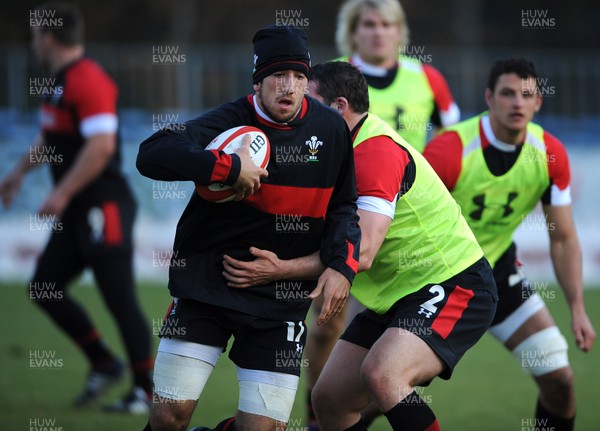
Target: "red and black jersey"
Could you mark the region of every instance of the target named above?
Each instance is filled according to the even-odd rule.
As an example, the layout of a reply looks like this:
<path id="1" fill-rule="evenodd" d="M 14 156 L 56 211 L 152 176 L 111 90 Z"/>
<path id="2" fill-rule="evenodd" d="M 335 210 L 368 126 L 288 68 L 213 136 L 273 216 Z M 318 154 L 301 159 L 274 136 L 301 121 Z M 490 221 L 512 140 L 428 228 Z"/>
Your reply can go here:
<path id="1" fill-rule="evenodd" d="M 268 178 L 263 179 L 261 189 L 243 201 L 218 204 L 207 202 L 194 193 L 178 224 L 170 273 L 169 289 L 174 297 L 193 299 L 262 317 L 277 319 L 304 319 L 310 303 L 306 295 L 316 287 L 316 281 L 279 282 L 245 289 L 229 288 L 223 275 L 223 254 L 242 260 L 254 260 L 248 250 L 252 246 L 272 251 L 283 259 L 302 257 L 319 250 L 323 264 L 340 272 L 352 281 L 358 266 L 360 232 L 356 212 L 356 193 L 353 152 L 349 131 L 340 114 L 308 97 L 304 99 L 300 116 L 285 125 L 269 122 L 257 114 L 253 97 L 249 96 L 223 105 L 197 118 L 177 127 L 177 131 L 164 130 L 156 133 L 141 144 L 136 165 L 142 174 L 153 179 L 167 181 L 192 181 L 198 185 L 207 185 L 216 180 L 232 186 L 240 172 L 239 156 L 203 149 L 221 132 L 237 126 L 248 125 L 260 128 L 267 136 L 271 145 Z"/>
<path id="2" fill-rule="evenodd" d="M 51 79 L 51 87 L 47 91 L 41 107 L 41 124 L 44 141 L 49 153 L 60 155 L 57 163 L 50 163 L 53 179 L 56 184 L 73 165 L 87 138 L 106 133 L 117 133 L 118 124 L 117 115 L 117 86 L 96 62 L 87 58 L 82 58 L 66 66 Z M 106 199 L 118 199 L 121 191 L 129 194 L 125 181 L 120 172 L 120 152 L 119 147 L 103 172 L 73 199 L 72 204 L 83 202 L 95 202 Z"/>

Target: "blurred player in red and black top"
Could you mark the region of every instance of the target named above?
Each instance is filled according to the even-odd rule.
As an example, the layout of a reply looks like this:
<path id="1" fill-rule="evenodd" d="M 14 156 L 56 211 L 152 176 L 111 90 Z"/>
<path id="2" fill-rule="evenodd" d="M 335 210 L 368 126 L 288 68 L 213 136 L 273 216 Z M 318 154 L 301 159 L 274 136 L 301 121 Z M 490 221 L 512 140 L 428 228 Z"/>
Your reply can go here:
<path id="1" fill-rule="evenodd" d="M 41 133 L 30 151 L 0 184 L 0 192 L 5 205 L 10 204 L 27 172 L 45 159 L 39 155 L 51 154 L 56 157 L 49 159 L 53 182 L 52 190 L 38 211 L 41 220 L 51 221 L 60 229 L 53 229 L 46 248 L 40 257 L 30 287 L 36 302 L 83 351 L 92 367 L 83 392 L 75 401 L 76 406 L 82 407 L 96 400 L 106 389 L 124 376 L 124 366 L 107 347 L 85 310 L 66 293 L 69 283 L 86 268 L 91 269 L 105 301 L 117 322 L 129 359 L 134 378 L 134 390 L 123 399 L 106 410 L 142 413 L 146 411 L 152 388 L 151 374 L 150 333 L 135 296 L 132 266 L 132 227 L 137 205 L 120 170 L 117 109 L 117 86 L 98 64 L 84 56 L 83 35 L 84 20 L 78 9 L 59 3 L 44 5 L 35 10 L 41 25 L 32 27 L 33 47 L 37 59 L 52 72 L 52 78 L 39 81 L 46 83 L 35 92 L 44 95 L 41 111 Z M 54 290 L 64 292 L 60 300 L 51 302 L 38 292 L 51 285 Z"/>

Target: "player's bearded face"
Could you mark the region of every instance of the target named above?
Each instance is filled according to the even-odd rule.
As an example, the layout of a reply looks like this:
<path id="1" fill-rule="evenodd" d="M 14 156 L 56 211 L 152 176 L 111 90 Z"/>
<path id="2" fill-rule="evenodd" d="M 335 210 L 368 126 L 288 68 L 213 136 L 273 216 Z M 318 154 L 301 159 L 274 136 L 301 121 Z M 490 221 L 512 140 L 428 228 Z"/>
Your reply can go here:
<path id="1" fill-rule="evenodd" d="M 541 99 L 535 78 L 522 78 L 513 73 L 500 75 L 493 93 L 488 89 L 486 93 L 486 100 L 488 104 L 490 114 L 500 126 L 513 133 L 523 132 L 541 105 Z"/>
<path id="2" fill-rule="evenodd" d="M 294 119 L 299 113 L 307 87 L 307 77 L 302 73 L 292 70 L 285 70 L 287 71 L 276 72 L 263 79 L 260 83 L 254 85 L 258 102 L 260 107 L 272 120 L 282 123 L 287 123 Z"/>
<path id="3" fill-rule="evenodd" d="M 355 50 L 364 61 L 376 65 L 386 62 L 395 61 L 399 53 L 399 49 L 401 41 L 401 33 L 398 26 L 385 20 L 378 11 L 370 9 L 363 12 L 359 18 L 352 39 Z"/>

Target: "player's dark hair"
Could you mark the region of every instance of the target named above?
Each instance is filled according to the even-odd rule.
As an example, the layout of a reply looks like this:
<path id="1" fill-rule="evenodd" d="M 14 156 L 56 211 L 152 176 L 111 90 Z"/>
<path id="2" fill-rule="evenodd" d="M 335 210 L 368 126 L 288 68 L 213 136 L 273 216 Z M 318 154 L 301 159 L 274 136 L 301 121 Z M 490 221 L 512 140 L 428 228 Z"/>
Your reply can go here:
<path id="1" fill-rule="evenodd" d="M 495 62 L 490 72 L 487 85 L 487 88 L 493 92 L 500 76 L 504 74 L 514 73 L 523 79 L 530 78 L 535 78 L 537 82 L 538 75 L 532 62 L 522 58 L 509 58 L 511 59 L 498 60 Z"/>
<path id="2" fill-rule="evenodd" d="M 342 97 L 346 98 L 352 110 L 357 113 L 363 113 L 368 111 L 369 107 L 368 85 L 366 80 L 362 73 L 350 63 L 341 61 L 332 61 L 324 63 L 318 64 L 311 69 L 310 80 L 315 81 L 318 86 L 318 93 L 329 106 L 337 97 Z"/>
<path id="3" fill-rule="evenodd" d="M 32 24 L 43 33 L 51 33 L 60 44 L 67 46 L 73 46 L 84 42 L 84 19 L 82 14 L 76 6 L 67 3 L 57 2 L 48 2 L 37 7 L 33 10 L 38 11 L 38 15 L 36 19 Z M 40 11 L 49 11 L 44 14 Z"/>

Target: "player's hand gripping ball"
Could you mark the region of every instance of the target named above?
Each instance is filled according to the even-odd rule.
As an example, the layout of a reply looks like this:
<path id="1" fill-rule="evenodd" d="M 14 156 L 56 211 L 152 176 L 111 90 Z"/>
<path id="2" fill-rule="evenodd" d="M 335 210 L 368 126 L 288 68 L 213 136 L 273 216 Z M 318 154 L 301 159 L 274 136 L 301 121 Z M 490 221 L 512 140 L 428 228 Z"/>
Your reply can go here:
<path id="1" fill-rule="evenodd" d="M 239 126 L 225 131 L 216 137 L 206 148 L 206 150 L 216 150 L 223 151 L 228 154 L 233 154 L 239 149 L 245 136 L 249 134 L 251 138 L 250 151 L 250 155 L 253 162 L 258 166 L 263 169 L 267 167 L 270 155 L 270 143 L 265 133 L 256 127 L 250 126 Z M 234 199 L 237 193 L 232 187 L 219 182 L 215 182 L 208 185 L 197 185 L 196 190 L 199 195 L 208 202 L 221 203 L 230 201 Z"/>

